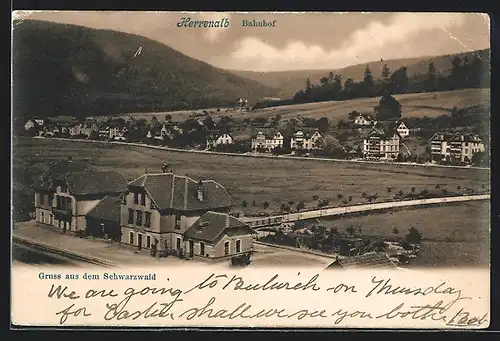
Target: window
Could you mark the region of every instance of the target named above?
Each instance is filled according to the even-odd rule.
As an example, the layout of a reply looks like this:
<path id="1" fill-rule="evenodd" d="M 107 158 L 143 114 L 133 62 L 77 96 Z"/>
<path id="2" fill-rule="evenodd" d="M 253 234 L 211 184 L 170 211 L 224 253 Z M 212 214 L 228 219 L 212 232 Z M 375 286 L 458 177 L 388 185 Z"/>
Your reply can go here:
<path id="1" fill-rule="evenodd" d="M 205 254 L 205 244 L 202 242 L 200 242 L 200 255 L 204 256 Z"/>
<path id="2" fill-rule="evenodd" d="M 136 211 L 136 225 L 141 226 L 142 226 L 142 213 L 144 212 L 140 211 Z"/>
<path id="3" fill-rule="evenodd" d="M 224 244 L 224 255 L 229 255 L 229 248 L 230 242 L 228 241 L 227 240 Z"/>
<path id="4" fill-rule="evenodd" d="M 142 193 L 141 196 L 141 205 L 144 206 L 146 205 L 145 201 L 146 197 L 145 193 Z"/>
<path id="5" fill-rule="evenodd" d="M 134 204 L 137 205 L 138 203 L 138 193 L 134 193 Z"/>
<path id="6" fill-rule="evenodd" d="M 176 244 L 176 248 L 179 249 L 181 248 L 181 238 L 177 237 Z"/>
<path id="7" fill-rule="evenodd" d="M 237 240 L 236 243 L 236 253 L 242 252 L 241 251 L 241 240 Z"/>
<path id="8" fill-rule="evenodd" d="M 129 207 L 128 212 L 128 224 L 133 224 L 134 220 L 134 213 L 133 209 L 130 209 Z"/>
<path id="9" fill-rule="evenodd" d="M 151 237 L 148 235 L 146 239 L 146 247 L 149 248 L 151 247 Z"/>
<path id="10" fill-rule="evenodd" d="M 42 222 L 43 224 L 44 220 L 44 212 L 40 212 L 40 222 Z"/>
<path id="11" fill-rule="evenodd" d="M 176 229 L 180 229 L 181 223 L 181 216 L 176 214 L 175 217 L 175 227 Z"/>
<path id="12" fill-rule="evenodd" d="M 44 202 L 45 196 L 42 192 L 42 194 L 40 194 L 40 205 L 44 205 L 45 204 Z"/>
<path id="13" fill-rule="evenodd" d="M 129 233 L 129 238 L 130 244 L 134 245 L 134 233 L 132 232 Z"/>
<path id="14" fill-rule="evenodd" d="M 145 222 L 144 226 L 146 227 L 150 227 L 151 225 L 151 213 L 149 212 L 145 212 Z"/>
<path id="15" fill-rule="evenodd" d="M 48 205 L 51 206 L 52 206 L 53 202 L 53 195 L 52 193 L 48 195 Z"/>

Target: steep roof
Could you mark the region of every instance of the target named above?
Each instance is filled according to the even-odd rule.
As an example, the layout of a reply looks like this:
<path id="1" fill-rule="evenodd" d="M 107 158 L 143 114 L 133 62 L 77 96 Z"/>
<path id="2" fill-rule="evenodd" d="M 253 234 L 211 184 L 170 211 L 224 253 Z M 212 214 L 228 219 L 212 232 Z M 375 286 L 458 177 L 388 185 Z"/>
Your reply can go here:
<path id="1" fill-rule="evenodd" d="M 110 196 L 106 196 L 92 209 L 87 213 L 87 216 L 95 218 L 100 219 L 111 221 L 119 223 L 120 219 L 121 199 L 117 197 Z"/>
<path id="2" fill-rule="evenodd" d="M 303 137 L 305 138 L 309 138 L 317 132 L 321 134 L 317 128 L 313 128 L 308 127 L 304 128 L 296 129 L 293 135 L 295 137 L 301 132 L 303 133 Z"/>
<path id="3" fill-rule="evenodd" d="M 390 138 L 395 134 L 399 136 L 399 134 L 396 129 L 399 125 L 399 123 L 394 121 L 386 121 L 384 122 L 379 122 L 374 126 L 373 126 L 371 131 L 370 131 L 369 135 L 375 134 L 383 138 Z"/>
<path id="4" fill-rule="evenodd" d="M 430 139 L 432 141 L 448 141 L 453 135 L 453 133 L 443 132 L 435 132 Z"/>
<path id="5" fill-rule="evenodd" d="M 248 225 L 240 221 L 234 217 L 226 213 L 220 213 L 209 211 L 204 214 L 189 228 L 188 228 L 184 234 L 185 238 L 201 240 L 211 243 L 216 243 L 223 235 L 234 236 L 248 235 L 255 233 Z"/>
<path id="6" fill-rule="evenodd" d="M 145 174 L 129 183 L 129 187 L 140 187 L 145 189 L 150 195 L 159 209 L 173 209 L 183 211 L 204 210 L 208 210 L 233 206 L 235 203 L 225 188 L 218 183 L 212 180 L 205 180 L 201 181 L 203 188 L 203 201 L 198 200 L 198 182 L 187 176 L 181 176 L 170 173 L 162 173 L 158 174 Z"/>
<path id="7" fill-rule="evenodd" d="M 337 267 L 353 269 L 354 268 L 398 268 L 388 257 L 385 253 L 368 253 L 362 255 L 350 257 L 343 259 L 337 259 L 326 268 L 329 269 L 339 268 Z"/>
<path id="8" fill-rule="evenodd" d="M 254 129 L 252 133 L 252 137 L 255 138 L 258 133 L 261 132 L 267 137 L 265 138 L 272 139 L 277 133 L 281 133 L 284 137 L 284 133 L 283 133 L 277 129 L 273 128 L 256 128 L 258 129 Z"/>
<path id="9" fill-rule="evenodd" d="M 457 133 L 450 137 L 449 141 L 452 142 L 472 142 L 476 143 L 481 142 L 483 141 L 477 135 L 470 133 Z"/>
<path id="10" fill-rule="evenodd" d="M 372 121 L 375 119 L 373 115 L 368 113 L 360 113 L 360 114 L 355 117 L 357 117 L 362 116 L 364 119 Z"/>
<path id="11" fill-rule="evenodd" d="M 86 162 L 75 162 L 68 160 L 64 160 L 52 164 L 32 185 L 32 189 L 47 190 L 51 188 L 53 183 L 62 182 L 66 184 L 70 192 L 75 195 L 110 193 L 120 193 L 126 191 L 127 179 L 121 174 L 114 171 L 103 171 L 94 169 L 91 165 Z"/>

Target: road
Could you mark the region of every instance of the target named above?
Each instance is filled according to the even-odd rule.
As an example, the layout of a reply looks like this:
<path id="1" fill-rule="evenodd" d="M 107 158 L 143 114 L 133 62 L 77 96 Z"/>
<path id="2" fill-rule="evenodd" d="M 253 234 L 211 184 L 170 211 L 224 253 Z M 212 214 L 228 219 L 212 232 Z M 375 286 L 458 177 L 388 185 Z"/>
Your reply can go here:
<path id="1" fill-rule="evenodd" d="M 365 204 L 341 207 L 336 207 L 305 211 L 294 213 L 265 217 L 246 217 L 238 218 L 242 221 L 249 224 L 253 228 L 263 227 L 275 225 L 286 222 L 292 222 L 316 218 L 356 213 L 389 209 L 400 207 L 405 207 L 431 205 L 479 200 L 490 200 L 490 194 L 484 194 L 480 195 L 474 195 L 447 197 L 409 200 L 384 202 L 369 204 Z"/>

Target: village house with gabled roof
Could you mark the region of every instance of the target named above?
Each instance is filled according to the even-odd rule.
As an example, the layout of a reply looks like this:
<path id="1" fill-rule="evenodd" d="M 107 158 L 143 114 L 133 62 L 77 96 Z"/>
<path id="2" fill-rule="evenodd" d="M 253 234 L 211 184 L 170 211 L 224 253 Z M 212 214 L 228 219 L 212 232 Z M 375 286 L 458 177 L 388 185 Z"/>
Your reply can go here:
<path id="1" fill-rule="evenodd" d="M 233 144 L 234 140 L 230 133 L 225 132 L 221 132 L 213 131 L 215 132 L 210 133 L 208 137 L 207 136 L 206 147 L 207 149 L 211 149 L 216 147 L 220 145 L 226 145 Z"/>
<path id="2" fill-rule="evenodd" d="M 431 161 L 441 161 L 446 159 L 450 157 L 450 146 L 448 143 L 450 139 L 453 135 L 453 133 L 445 132 L 435 132 L 429 140 L 429 144 L 431 151 Z"/>
<path id="3" fill-rule="evenodd" d="M 253 150 L 264 149 L 270 151 L 276 148 L 283 148 L 285 136 L 280 131 L 276 129 L 266 128 L 259 128 L 254 131 L 252 135 L 251 148 Z"/>
<path id="4" fill-rule="evenodd" d="M 369 133 L 364 137 L 362 150 L 364 158 L 373 159 L 379 159 L 392 160 L 396 159 L 400 151 L 400 146 L 401 138 L 397 130 L 396 131 L 397 126 L 396 122 L 377 122 L 377 124 L 373 126 Z"/>
<path id="5" fill-rule="evenodd" d="M 370 114 L 360 113 L 359 115 L 355 117 L 354 121 L 355 125 L 360 126 L 368 126 L 372 125 L 375 121 L 375 118 Z"/>
<path id="6" fill-rule="evenodd" d="M 462 162 L 469 163 L 472 161 L 472 157 L 476 154 L 480 152 L 484 152 L 485 148 L 484 144 L 482 140 L 478 135 L 471 133 L 457 133 L 450 137 L 449 142 L 450 149 L 449 150 L 451 159 L 458 160 Z"/>
<path id="7" fill-rule="evenodd" d="M 170 252 L 186 257 L 223 258 L 250 251 L 252 237 L 251 230 L 245 228 L 228 214 L 235 203 L 225 188 L 214 180 L 202 180 L 196 181 L 187 175 L 181 176 L 170 173 L 145 174 L 129 183 L 127 192 L 124 194 L 121 209 L 121 217 L 122 243 L 132 245 L 140 249 L 144 248 L 151 249 L 156 252 Z"/>
<path id="8" fill-rule="evenodd" d="M 290 143 L 290 148 L 293 149 L 308 150 L 317 149 L 321 148 L 321 141 L 323 137 L 318 129 L 310 128 L 303 128 L 296 131 L 291 138 Z"/>
<path id="9" fill-rule="evenodd" d="M 45 121 L 44 119 L 31 118 L 27 120 L 24 126 L 24 128 L 26 131 L 30 130 L 34 128 L 39 129 L 43 128 Z"/>
<path id="10" fill-rule="evenodd" d="M 74 232 L 86 230 L 86 215 L 106 196 L 119 196 L 126 190 L 127 182 L 126 178 L 118 172 L 97 170 L 86 162 L 74 162 L 70 160 L 62 160 L 51 165 L 32 185 L 35 195 L 35 202 L 36 220 L 41 223 L 51 225 L 60 229 L 64 232 Z"/>
<path id="11" fill-rule="evenodd" d="M 485 147 L 483 141 L 478 135 L 471 133 L 459 133 L 437 132 L 429 139 L 429 143 L 431 151 L 431 157 L 432 161 L 453 161 L 451 160 L 460 161 L 466 163 L 470 163 L 474 155 L 480 152 L 485 152 Z"/>
<path id="12" fill-rule="evenodd" d="M 396 129 L 396 130 L 401 138 L 407 138 L 410 134 L 410 130 L 406 124 L 402 121 L 398 121 L 395 123 Z"/>

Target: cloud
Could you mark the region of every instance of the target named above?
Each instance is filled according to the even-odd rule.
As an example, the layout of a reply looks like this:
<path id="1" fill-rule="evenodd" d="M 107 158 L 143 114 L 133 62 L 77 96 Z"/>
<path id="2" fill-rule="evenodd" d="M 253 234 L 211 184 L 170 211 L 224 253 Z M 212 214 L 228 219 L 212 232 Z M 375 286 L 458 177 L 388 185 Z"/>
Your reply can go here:
<path id="1" fill-rule="evenodd" d="M 221 20 L 222 18 L 226 18 L 231 21 L 231 14 L 224 12 L 205 12 L 196 15 L 196 18 L 193 18 L 193 20 L 206 20 L 210 21 L 215 20 Z M 209 41 L 210 43 L 214 43 L 224 32 L 227 28 L 207 27 L 209 28 L 201 28 L 205 31 L 204 34 L 205 39 Z"/>
<path id="2" fill-rule="evenodd" d="M 382 57 L 389 58 L 401 56 L 384 56 L 384 46 L 405 43 L 411 37 L 423 32 L 437 29 L 446 30 L 450 27 L 463 24 L 465 20 L 464 14 L 434 13 L 401 13 L 393 16 L 392 20 L 387 24 L 377 21 L 372 21 L 365 27 L 355 31 L 340 43 L 338 48 L 327 50 L 318 45 L 308 45 L 301 41 L 293 42 L 281 49 L 277 48 L 254 37 L 245 37 L 237 43 L 236 49 L 230 57 L 241 65 L 254 65 L 255 69 L 264 70 L 268 69 L 279 70 L 331 68 L 339 68 L 354 64 L 353 61 L 362 62 L 377 60 Z"/>

